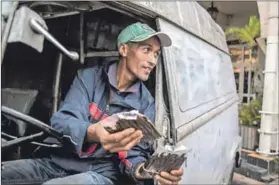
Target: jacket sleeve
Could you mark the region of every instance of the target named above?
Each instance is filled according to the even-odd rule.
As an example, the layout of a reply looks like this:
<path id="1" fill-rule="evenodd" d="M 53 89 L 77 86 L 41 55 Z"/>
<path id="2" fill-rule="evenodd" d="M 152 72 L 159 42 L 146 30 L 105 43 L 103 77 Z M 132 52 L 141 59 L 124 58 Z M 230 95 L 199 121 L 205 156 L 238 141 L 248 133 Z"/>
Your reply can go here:
<path id="1" fill-rule="evenodd" d="M 154 151 L 152 142 L 140 142 L 130 150 L 127 152 L 119 152 L 119 157 L 121 161 L 120 164 L 120 170 L 122 174 L 126 174 L 128 176 L 133 180 L 138 183 L 143 182 L 143 180 L 140 180 L 136 179 L 135 174 L 137 168 L 140 164 L 144 162 L 152 155 Z M 147 116 L 153 123 L 155 119 L 155 104 L 156 103 L 152 102 L 145 111 L 143 115 Z"/>
<path id="2" fill-rule="evenodd" d="M 93 91 L 93 84 L 94 83 L 93 78 L 92 72 L 89 72 L 89 69 L 85 69 L 87 70 L 82 70 L 78 71 L 77 75 L 74 80 L 59 110 L 52 116 L 51 120 L 51 126 L 60 132 L 72 142 L 70 143 L 74 145 L 75 151 L 78 155 L 81 155 L 81 152 L 85 136 L 86 136 L 87 129 L 90 124 L 89 117 L 89 113 L 90 93 L 94 92 L 88 92 L 89 89 Z M 90 87 L 89 86 L 90 83 L 92 86 Z M 93 70 L 92 67 L 90 70 Z"/>

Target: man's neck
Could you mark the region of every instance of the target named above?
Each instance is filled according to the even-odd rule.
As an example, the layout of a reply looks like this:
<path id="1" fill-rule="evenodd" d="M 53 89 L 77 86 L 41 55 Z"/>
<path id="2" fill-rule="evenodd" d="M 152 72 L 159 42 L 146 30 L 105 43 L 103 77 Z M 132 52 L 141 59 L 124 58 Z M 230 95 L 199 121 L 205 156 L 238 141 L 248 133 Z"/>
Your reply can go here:
<path id="1" fill-rule="evenodd" d="M 118 88 L 120 91 L 124 91 L 126 90 L 134 83 L 135 79 L 135 78 L 128 69 L 127 66 L 126 62 L 125 60 L 121 60 L 118 65 L 117 70 L 117 75 L 116 73 L 117 79 L 117 84 Z"/>

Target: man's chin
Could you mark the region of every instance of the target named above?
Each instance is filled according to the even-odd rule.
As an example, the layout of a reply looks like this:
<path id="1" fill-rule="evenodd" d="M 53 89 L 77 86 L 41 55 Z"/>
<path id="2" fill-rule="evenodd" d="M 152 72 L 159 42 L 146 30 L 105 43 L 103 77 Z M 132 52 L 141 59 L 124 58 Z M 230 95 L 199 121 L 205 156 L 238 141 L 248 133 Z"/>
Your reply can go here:
<path id="1" fill-rule="evenodd" d="M 141 76 L 143 77 L 139 77 L 138 76 L 139 80 L 143 81 L 147 81 L 149 78 L 149 76 Z"/>

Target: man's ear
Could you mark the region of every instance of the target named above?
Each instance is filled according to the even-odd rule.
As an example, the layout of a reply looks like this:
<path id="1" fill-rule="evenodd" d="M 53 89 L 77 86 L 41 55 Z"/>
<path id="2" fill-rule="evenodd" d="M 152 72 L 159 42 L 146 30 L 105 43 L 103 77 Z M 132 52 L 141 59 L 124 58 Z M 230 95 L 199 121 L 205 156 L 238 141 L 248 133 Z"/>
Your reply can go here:
<path id="1" fill-rule="evenodd" d="M 126 57 L 128 52 L 128 45 L 126 44 L 121 44 L 119 48 L 119 52 L 122 57 Z"/>

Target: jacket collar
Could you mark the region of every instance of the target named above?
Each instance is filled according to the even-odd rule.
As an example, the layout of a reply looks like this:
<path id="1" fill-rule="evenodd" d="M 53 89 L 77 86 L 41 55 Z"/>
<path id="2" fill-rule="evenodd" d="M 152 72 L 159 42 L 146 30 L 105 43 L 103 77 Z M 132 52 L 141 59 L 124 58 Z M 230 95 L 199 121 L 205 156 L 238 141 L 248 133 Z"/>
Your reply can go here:
<path id="1" fill-rule="evenodd" d="M 129 88 L 124 92 L 127 92 L 128 93 L 123 100 L 124 101 L 119 101 L 119 99 L 115 97 L 112 97 L 111 102 L 111 104 L 114 104 L 126 107 L 129 107 L 133 109 L 140 110 L 141 106 L 141 104 L 139 101 L 135 101 L 142 96 L 142 89 L 143 85 L 141 81 L 139 80 L 136 82 Z M 108 63 L 104 66 L 104 67 L 103 73 L 105 74 L 104 76 L 106 80 L 110 85 L 110 87 L 114 88 L 115 91 L 118 91 L 116 80 L 116 73 L 117 69 L 118 61 L 112 61 Z"/>
<path id="2" fill-rule="evenodd" d="M 113 61 L 109 63 L 108 63 L 105 68 L 105 72 L 109 82 L 111 86 L 115 88 L 118 92 L 119 90 L 117 86 L 117 73 L 118 61 Z M 121 92 L 139 93 L 141 85 L 141 81 L 139 80 L 138 80 L 132 84 L 129 88 L 124 91 Z"/>

